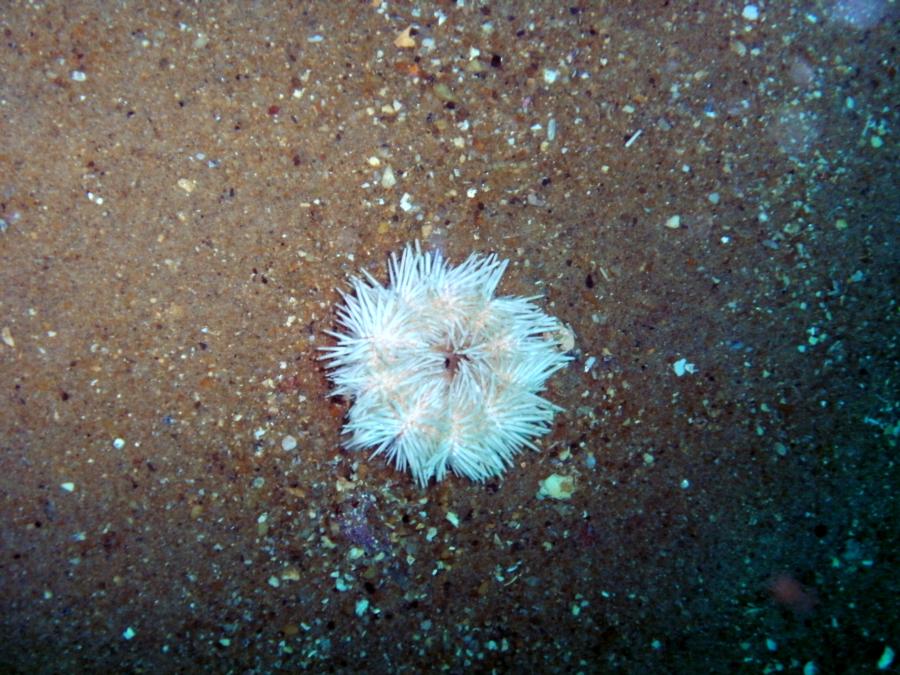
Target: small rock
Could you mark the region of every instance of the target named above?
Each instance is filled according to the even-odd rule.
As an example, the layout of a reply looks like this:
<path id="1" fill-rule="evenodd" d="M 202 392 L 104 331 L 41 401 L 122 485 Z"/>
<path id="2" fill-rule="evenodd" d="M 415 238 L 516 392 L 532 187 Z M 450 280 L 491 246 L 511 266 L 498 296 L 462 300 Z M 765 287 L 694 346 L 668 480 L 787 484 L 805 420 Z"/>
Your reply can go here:
<path id="1" fill-rule="evenodd" d="M 537 494 L 538 499 L 543 499 L 548 497 L 557 500 L 566 500 L 570 498 L 575 490 L 574 480 L 570 477 L 564 476 L 557 474 L 552 474 L 540 482 L 540 488 Z"/>

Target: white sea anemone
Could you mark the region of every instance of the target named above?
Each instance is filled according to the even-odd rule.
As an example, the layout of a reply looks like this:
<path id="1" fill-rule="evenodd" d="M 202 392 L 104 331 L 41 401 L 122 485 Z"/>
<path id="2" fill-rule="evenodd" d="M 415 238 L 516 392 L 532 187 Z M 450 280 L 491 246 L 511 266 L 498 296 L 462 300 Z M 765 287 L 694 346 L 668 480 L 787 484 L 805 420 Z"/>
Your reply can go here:
<path id="1" fill-rule="evenodd" d="M 452 268 L 437 251 L 423 253 L 417 241 L 414 248 L 408 245 L 399 259 L 393 254 L 389 262 L 389 284 L 384 286 L 368 273 L 351 279 L 352 293 L 343 294 L 344 305 L 337 310 L 342 332 L 327 331 L 338 340 L 335 346 L 324 347 L 334 394 L 353 399 L 344 432 L 348 434 L 347 449 L 374 448 L 373 456 L 383 454 L 401 470 L 409 470 L 421 486 L 433 478 L 441 481 L 449 471 L 479 482 L 502 473 L 524 445 L 537 450 L 531 439 L 546 433 L 558 407 L 539 395 L 548 377 L 572 359 L 558 349 L 554 337 L 563 328 L 558 320 L 544 313 L 533 301 L 539 297 L 492 297 L 508 263 L 493 255 L 472 254 L 460 265 Z"/>

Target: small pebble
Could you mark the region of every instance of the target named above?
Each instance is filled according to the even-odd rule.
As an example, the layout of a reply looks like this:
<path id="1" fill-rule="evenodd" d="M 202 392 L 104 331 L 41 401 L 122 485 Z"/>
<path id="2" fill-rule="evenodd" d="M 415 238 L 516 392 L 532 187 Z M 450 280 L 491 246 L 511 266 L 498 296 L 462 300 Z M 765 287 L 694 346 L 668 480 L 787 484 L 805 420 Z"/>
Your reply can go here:
<path id="1" fill-rule="evenodd" d="M 177 182 L 178 187 L 184 191 L 189 194 L 195 190 L 196 186 L 196 182 L 193 180 L 185 178 L 180 178 Z"/>
<path id="2" fill-rule="evenodd" d="M 416 45 L 416 41 L 411 35 L 412 26 L 409 26 L 397 35 L 394 41 L 394 45 L 399 48 L 414 48 Z"/>
<path id="3" fill-rule="evenodd" d="M 381 184 L 385 189 L 389 189 L 395 186 L 397 181 L 395 174 L 391 166 L 387 165 L 382 173 Z"/>
<path id="4" fill-rule="evenodd" d="M 687 359 L 682 358 L 675 362 L 674 362 L 672 366 L 676 376 L 681 377 L 687 374 L 692 374 L 698 372 L 695 364 L 688 362 Z"/>
<path id="5" fill-rule="evenodd" d="M 294 450 L 297 446 L 297 441 L 292 435 L 288 435 L 283 438 L 281 443 L 282 449 L 286 451 L 290 451 Z"/>
<path id="6" fill-rule="evenodd" d="M 678 229 L 680 226 L 680 215 L 676 214 L 668 218 L 665 223 L 665 227 L 672 229 Z"/>

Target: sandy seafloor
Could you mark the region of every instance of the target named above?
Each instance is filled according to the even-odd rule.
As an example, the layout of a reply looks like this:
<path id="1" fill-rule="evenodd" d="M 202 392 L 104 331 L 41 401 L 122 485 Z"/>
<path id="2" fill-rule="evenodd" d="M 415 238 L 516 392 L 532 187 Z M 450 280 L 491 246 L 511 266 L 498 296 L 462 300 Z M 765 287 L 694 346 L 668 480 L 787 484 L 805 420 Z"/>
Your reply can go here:
<path id="1" fill-rule="evenodd" d="M 2 3 L 0 75 L 0 672 L 431 672 L 824 673 L 893 671 L 898 634 L 897 369 L 897 4 L 880 0 L 729 2 L 293 2 L 177 3 Z M 510 259 L 500 293 L 543 296 L 542 306 L 574 329 L 576 361 L 551 379 L 547 396 L 563 408 L 538 452 L 526 450 L 502 478 L 479 484 L 455 477 L 423 489 L 384 461 L 342 449 L 340 428 L 350 401 L 327 399 L 329 384 L 317 355 L 349 277 L 363 267 L 382 280 L 388 255 L 416 239 L 457 263 L 474 250 Z M 540 482 L 553 473 L 573 480 L 569 499 L 536 499 Z"/>

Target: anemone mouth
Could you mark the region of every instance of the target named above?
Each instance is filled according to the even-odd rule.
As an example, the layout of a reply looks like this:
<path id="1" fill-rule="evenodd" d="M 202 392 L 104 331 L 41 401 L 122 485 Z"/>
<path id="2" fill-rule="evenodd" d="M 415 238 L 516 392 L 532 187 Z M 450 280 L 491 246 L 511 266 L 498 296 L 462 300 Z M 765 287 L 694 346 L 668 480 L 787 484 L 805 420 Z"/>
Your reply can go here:
<path id="1" fill-rule="evenodd" d="M 448 350 L 443 352 L 444 360 L 444 368 L 446 376 L 450 379 L 454 378 L 459 369 L 461 361 L 468 361 L 469 357 L 465 354 L 461 354 L 454 350 Z"/>
<path id="2" fill-rule="evenodd" d="M 450 382 L 454 379 L 463 363 L 467 362 L 471 362 L 473 357 L 466 352 L 472 347 L 473 339 L 468 335 L 461 337 L 456 337 L 448 336 L 445 341 L 438 344 L 434 347 L 437 354 L 443 358 L 443 367 L 445 376 Z"/>

